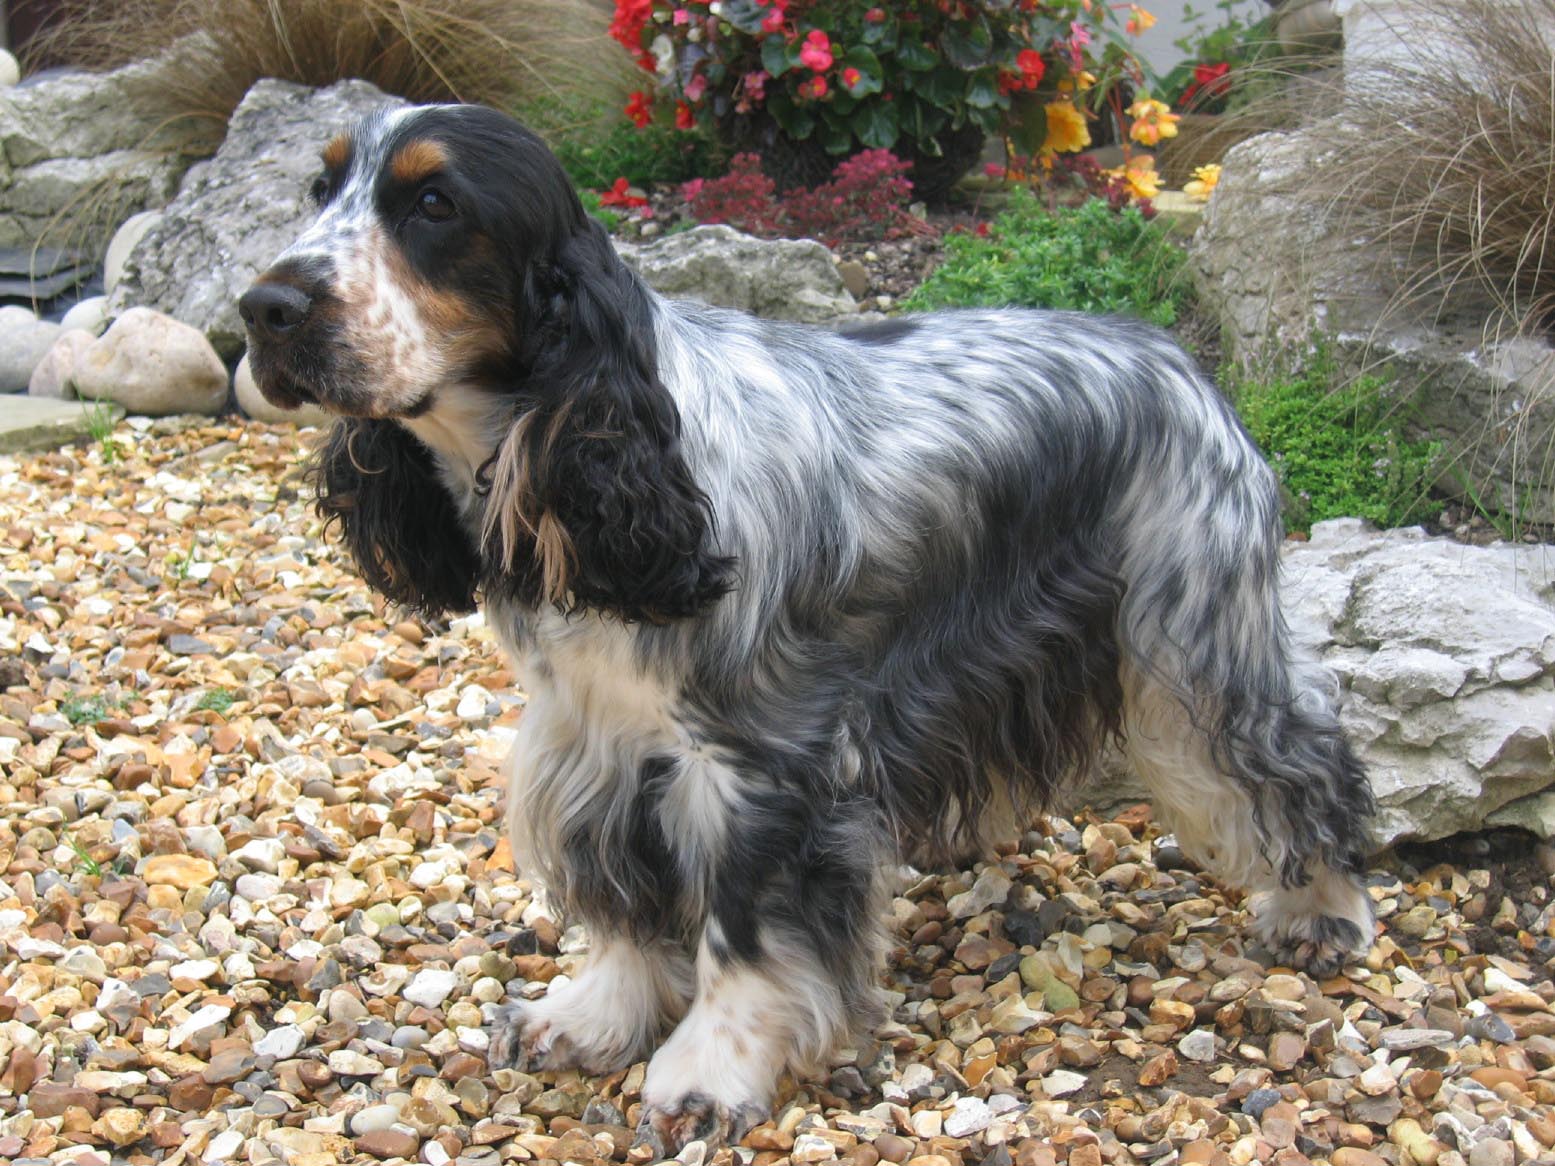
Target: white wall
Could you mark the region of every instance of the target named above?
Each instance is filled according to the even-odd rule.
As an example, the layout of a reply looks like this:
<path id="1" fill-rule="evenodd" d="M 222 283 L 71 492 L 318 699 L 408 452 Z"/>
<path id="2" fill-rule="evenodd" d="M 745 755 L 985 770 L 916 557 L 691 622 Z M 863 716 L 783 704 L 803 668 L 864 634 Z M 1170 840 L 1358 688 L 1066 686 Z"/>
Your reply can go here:
<path id="1" fill-rule="evenodd" d="M 1138 55 L 1156 72 L 1164 73 L 1182 60 L 1182 55 L 1173 42 L 1189 33 L 1190 27 L 1183 10 L 1190 5 L 1181 0 L 1138 0 L 1139 5 L 1156 17 L 1157 24 L 1141 35 L 1129 39 Z M 1264 0 L 1237 0 L 1230 11 L 1245 24 L 1253 23 L 1273 11 Z M 1203 0 L 1190 6 L 1197 12 L 1207 12 L 1203 28 L 1212 29 L 1225 23 L 1226 14 L 1211 0 Z M 1118 10 L 1118 15 L 1126 20 L 1127 10 Z"/>

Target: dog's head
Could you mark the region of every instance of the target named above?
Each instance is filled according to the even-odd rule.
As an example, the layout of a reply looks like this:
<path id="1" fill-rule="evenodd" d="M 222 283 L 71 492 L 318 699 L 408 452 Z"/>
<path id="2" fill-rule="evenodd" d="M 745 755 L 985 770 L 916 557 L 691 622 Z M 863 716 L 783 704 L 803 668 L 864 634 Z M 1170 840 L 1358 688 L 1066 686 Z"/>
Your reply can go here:
<path id="1" fill-rule="evenodd" d="M 510 375 L 516 364 L 533 355 L 533 340 L 518 331 L 550 289 L 541 286 L 571 237 L 585 230 L 584 214 L 559 164 L 537 137 L 504 115 L 476 106 L 434 106 L 375 113 L 329 143 L 311 193 L 319 216 L 240 299 L 240 313 L 249 332 L 251 369 L 262 394 L 282 408 L 312 400 L 341 415 L 384 418 L 416 416 L 441 386 Z"/>
<path id="2" fill-rule="evenodd" d="M 429 106 L 373 114 L 326 146 L 313 192 L 320 214 L 240 300 L 253 376 L 266 399 L 285 408 L 313 401 L 341 417 L 315 468 L 320 511 L 340 524 L 366 580 L 392 598 L 431 613 L 472 606 L 477 589 L 504 588 L 525 602 L 605 610 L 629 619 L 664 620 L 692 614 L 727 589 L 728 564 L 708 550 L 711 514 L 680 451 L 680 414 L 659 376 L 652 297 L 616 255 L 603 228 L 586 215 L 562 167 L 537 137 L 507 116 L 476 106 Z M 451 497 L 437 457 L 405 427 L 438 420 L 449 389 L 483 395 L 492 407 L 478 411 L 486 430 L 461 435 L 486 458 L 478 490 Z"/>

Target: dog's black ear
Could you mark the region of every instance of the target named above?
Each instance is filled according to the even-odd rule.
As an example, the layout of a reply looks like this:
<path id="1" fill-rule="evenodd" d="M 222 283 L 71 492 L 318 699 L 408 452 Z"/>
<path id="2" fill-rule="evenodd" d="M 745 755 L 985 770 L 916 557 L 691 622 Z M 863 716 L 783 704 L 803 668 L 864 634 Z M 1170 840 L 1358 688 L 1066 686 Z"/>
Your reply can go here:
<path id="1" fill-rule="evenodd" d="M 730 588 L 731 561 L 711 551 L 712 516 L 708 500 L 693 478 L 681 450 L 679 412 L 658 375 L 652 305 L 642 284 L 619 260 L 601 226 L 589 220 L 561 244 L 552 273 L 547 334 L 555 338 L 535 362 L 532 380 L 533 405 L 508 434 L 493 467 L 485 530 L 486 553 L 499 555 L 510 571 L 533 571 L 543 598 L 564 607 L 605 610 L 630 621 L 662 622 L 694 615 Z"/>
<path id="2" fill-rule="evenodd" d="M 473 612 L 481 565 L 477 550 L 437 472 L 431 453 L 413 436 L 393 421 L 348 418 L 336 421 L 313 463 L 311 472 L 319 512 L 329 524 L 336 522 L 364 580 L 388 598 L 429 617 Z"/>

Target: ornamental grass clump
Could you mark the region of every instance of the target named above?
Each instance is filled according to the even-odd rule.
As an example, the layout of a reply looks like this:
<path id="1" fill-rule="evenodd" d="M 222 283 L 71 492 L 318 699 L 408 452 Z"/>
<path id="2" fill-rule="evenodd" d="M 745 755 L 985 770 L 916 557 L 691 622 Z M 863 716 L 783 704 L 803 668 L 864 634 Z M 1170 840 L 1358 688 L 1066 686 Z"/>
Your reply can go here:
<path id="1" fill-rule="evenodd" d="M 289 0 L 284 4 L 266 0 L 61 0 L 59 16 L 48 33 L 29 45 L 29 64 L 105 69 L 167 53 L 154 79 L 133 97 L 151 116 L 208 121 L 217 140 L 228 116 L 254 82 L 268 76 L 319 87 L 358 77 L 413 101 L 470 101 L 510 108 L 544 96 L 582 100 L 604 88 L 619 88 L 625 70 L 602 46 L 609 7 L 598 0 Z"/>
<path id="2" fill-rule="evenodd" d="M 1482 301 L 1496 309 L 1498 330 L 1547 334 L 1555 323 L 1555 7 L 1555 0 L 1528 0 L 1511 6 L 1490 0 L 1441 0 L 1424 8 L 1413 52 L 1396 52 L 1349 73 L 1350 81 L 1328 103 L 1335 111 L 1318 125 L 1324 148 L 1305 177 L 1303 203 L 1316 205 L 1334 221 L 1336 237 L 1369 239 L 1379 270 L 1397 290 L 1389 314 L 1431 318 L 1466 302 Z"/>

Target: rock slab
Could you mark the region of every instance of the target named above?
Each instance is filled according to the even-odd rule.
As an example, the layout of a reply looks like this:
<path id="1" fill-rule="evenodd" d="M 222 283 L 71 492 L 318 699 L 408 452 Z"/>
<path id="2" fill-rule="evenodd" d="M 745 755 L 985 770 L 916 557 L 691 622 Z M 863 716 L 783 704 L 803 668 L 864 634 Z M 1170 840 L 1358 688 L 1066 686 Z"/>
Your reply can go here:
<path id="1" fill-rule="evenodd" d="M 110 316 L 137 305 L 154 308 L 200 330 L 224 358 L 235 357 L 245 346 L 245 334 L 235 303 L 257 275 L 295 238 L 314 213 L 307 193 L 320 168 L 319 153 L 329 140 L 372 109 L 405 103 L 362 81 L 345 81 L 321 90 L 282 81 L 264 80 L 254 84 L 232 115 L 225 139 L 213 158 L 192 167 L 161 217 L 135 242 L 110 298 Z"/>
<path id="2" fill-rule="evenodd" d="M 830 250 L 812 240 L 763 240 L 722 225 L 696 227 L 646 244 L 617 243 L 622 259 L 659 293 L 749 312 L 767 318 L 819 324 L 830 323 L 857 313 L 857 305 L 847 289 Z"/>
<path id="3" fill-rule="evenodd" d="M 1288 541 L 1284 550 L 1283 610 L 1299 648 L 1331 669 L 1339 681 L 1341 719 L 1371 778 L 1380 808 L 1371 830 L 1378 850 L 1402 839 L 1435 839 L 1502 821 L 1535 826 L 1546 819 L 1541 792 L 1555 786 L 1555 555 L 1547 547 L 1503 543 L 1481 548 L 1426 536 L 1419 528 L 1379 532 L 1352 518 L 1315 524 L 1309 542 Z M 1148 792 L 1115 757 L 1107 759 L 1100 777 L 1074 800 L 1102 806 L 1148 799 Z"/>
<path id="4" fill-rule="evenodd" d="M 0 407 L 0 455 L 52 449 L 90 437 L 96 422 L 88 408 L 79 402 L 46 399 L 28 396 L 14 396 L 6 399 Z M 116 424 L 125 414 L 121 406 L 106 404 L 101 406 L 103 425 Z"/>

